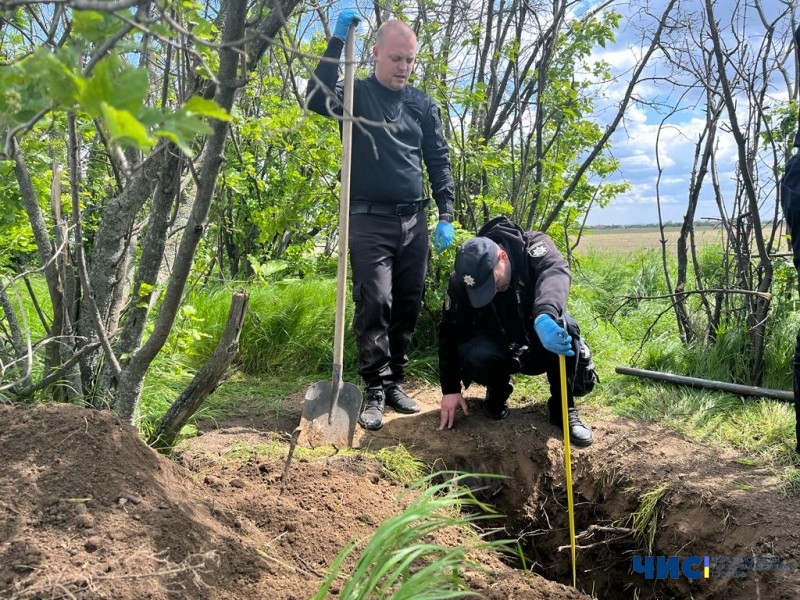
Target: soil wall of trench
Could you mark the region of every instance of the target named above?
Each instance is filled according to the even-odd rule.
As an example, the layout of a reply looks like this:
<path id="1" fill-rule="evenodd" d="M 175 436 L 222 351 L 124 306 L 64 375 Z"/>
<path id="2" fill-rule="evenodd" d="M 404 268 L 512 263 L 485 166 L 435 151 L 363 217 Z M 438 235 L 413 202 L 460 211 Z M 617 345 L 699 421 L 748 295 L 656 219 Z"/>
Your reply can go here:
<path id="1" fill-rule="evenodd" d="M 583 593 L 604 599 L 788 599 L 800 598 L 800 519 L 796 510 L 797 497 L 786 494 L 777 469 L 752 467 L 734 451 L 693 443 L 656 424 L 622 419 L 592 419 L 595 441 L 589 449 L 571 448 L 577 587 Z M 514 565 L 563 584 L 573 583 L 563 439 L 560 430 L 546 423 L 543 406 L 513 410 L 510 419 L 498 424 L 472 412 L 467 424 L 435 436 L 420 431 L 421 424 L 408 419 L 395 419 L 372 443 L 403 441 L 414 453 L 430 461 L 431 469 L 493 475 L 472 477 L 469 484 L 479 499 L 492 504 L 505 519 L 496 524 L 504 537 L 517 539 L 523 552 Z M 690 557 L 708 558 L 711 568 L 692 580 L 678 568 Z M 653 575 L 633 570 L 636 556 L 646 565 L 653 560 Z M 688 564 L 686 573 L 692 575 L 701 567 Z M 721 570 L 720 565 L 739 566 Z"/>

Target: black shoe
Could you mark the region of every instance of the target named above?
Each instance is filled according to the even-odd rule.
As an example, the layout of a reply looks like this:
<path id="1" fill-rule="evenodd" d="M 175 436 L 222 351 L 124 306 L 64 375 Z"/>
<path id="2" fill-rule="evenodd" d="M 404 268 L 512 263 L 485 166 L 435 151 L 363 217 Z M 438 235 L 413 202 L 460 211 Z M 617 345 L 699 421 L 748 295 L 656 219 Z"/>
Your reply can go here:
<path id="1" fill-rule="evenodd" d="M 593 436 L 592 432 L 582 421 L 578 413 L 576 408 L 573 407 L 568 409 L 568 422 L 570 430 L 570 440 L 571 444 L 577 447 L 587 447 L 591 445 L 593 441 Z M 550 422 L 562 430 L 562 418 L 560 411 L 556 412 L 550 410 Z"/>
<path id="2" fill-rule="evenodd" d="M 495 383 L 486 387 L 486 398 L 481 406 L 485 415 L 494 421 L 501 421 L 508 416 L 508 406 L 506 403 L 514 390 L 510 383 L 506 382 L 501 384 Z"/>
<path id="3" fill-rule="evenodd" d="M 404 414 L 412 414 L 417 413 L 421 410 L 419 404 L 405 393 L 400 384 L 393 383 L 385 386 L 383 390 L 385 397 L 385 403 L 399 413 Z"/>
<path id="4" fill-rule="evenodd" d="M 385 405 L 385 396 L 383 390 L 379 389 L 367 389 L 362 407 L 362 411 L 358 419 L 358 423 L 366 429 L 371 430 L 378 430 L 382 428 L 383 424 L 383 416 Z"/>
<path id="5" fill-rule="evenodd" d="M 509 414 L 509 410 L 505 402 L 499 405 L 491 403 L 488 399 L 482 402 L 482 409 L 485 415 L 490 419 L 499 421 L 507 418 Z"/>
<path id="6" fill-rule="evenodd" d="M 487 417 L 493 420 L 502 420 L 508 417 L 509 411 L 507 401 L 514 389 L 509 383 L 499 387 L 494 386 L 492 387 L 487 387 L 487 392 L 486 397 L 482 404 L 482 410 Z"/>

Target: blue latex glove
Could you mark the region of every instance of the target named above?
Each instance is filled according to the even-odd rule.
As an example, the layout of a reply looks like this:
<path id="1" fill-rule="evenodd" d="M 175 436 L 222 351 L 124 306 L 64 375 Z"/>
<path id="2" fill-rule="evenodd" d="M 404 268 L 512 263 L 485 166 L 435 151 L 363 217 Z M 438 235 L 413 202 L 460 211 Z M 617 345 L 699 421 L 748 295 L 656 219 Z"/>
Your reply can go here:
<path id="1" fill-rule="evenodd" d="M 439 221 L 436 227 L 434 235 L 434 245 L 439 253 L 452 244 L 454 237 L 454 228 L 451 223 L 444 221 Z"/>
<path id="2" fill-rule="evenodd" d="M 572 339 L 566 330 L 562 327 L 549 315 L 544 314 L 538 316 L 534 323 L 534 329 L 544 348 L 556 354 L 567 356 L 574 356 L 574 351 L 571 344 Z"/>
<path id="3" fill-rule="evenodd" d="M 348 35 L 351 24 L 358 25 L 361 20 L 361 18 L 355 9 L 344 9 L 338 16 L 333 35 L 338 37 L 345 41 L 347 40 Z"/>

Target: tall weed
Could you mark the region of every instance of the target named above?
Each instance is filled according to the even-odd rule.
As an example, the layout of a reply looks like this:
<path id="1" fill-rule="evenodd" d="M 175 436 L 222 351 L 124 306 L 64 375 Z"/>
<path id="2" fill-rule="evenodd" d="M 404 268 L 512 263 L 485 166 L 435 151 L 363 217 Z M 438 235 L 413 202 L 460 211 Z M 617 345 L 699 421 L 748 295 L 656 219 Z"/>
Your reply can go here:
<path id="1" fill-rule="evenodd" d="M 734 447 L 758 463 L 786 467 L 800 463 L 800 459 L 794 451 L 794 415 L 791 405 L 778 401 L 689 388 L 640 378 L 615 375 L 614 366 L 619 365 L 748 385 L 760 385 L 781 390 L 791 390 L 792 359 L 800 318 L 797 309 L 795 274 L 776 269 L 777 292 L 773 297 L 764 347 L 763 382 L 749 380 L 751 348 L 746 322 L 731 311 L 723 314 L 721 324 L 711 341 L 687 346 L 681 341 L 670 299 L 644 296 L 658 296 L 666 292 L 660 254 L 654 251 L 632 255 L 601 253 L 579 258 L 578 268 L 574 269 L 570 311 L 579 315 L 578 319 L 593 351 L 595 362 L 603 382 L 592 395 L 591 400 L 609 407 L 618 414 L 633 418 L 658 421 L 693 439 Z M 724 285 L 724 267 L 719 246 L 700 248 L 699 261 L 704 286 Z M 704 311 L 699 310 L 699 296 L 686 300 L 693 319 L 705 319 Z M 732 299 L 729 307 L 741 299 Z"/>
<path id="2" fill-rule="evenodd" d="M 461 483 L 464 475 L 439 483 L 433 483 L 441 474 L 435 474 L 415 482 L 411 491 L 415 496 L 403 512 L 384 521 L 369 540 L 353 543 L 343 549 L 334 561 L 326 578 L 312 600 L 326 599 L 337 581 L 343 582 L 337 597 L 351 600 L 384 598 L 418 600 L 473 597 L 479 596 L 461 579 L 464 568 L 481 569 L 471 555 L 476 548 L 488 551 L 511 550 L 508 540 L 488 541 L 476 534 L 465 536 L 466 542 L 453 547 L 441 545 L 435 541 L 435 534 L 449 528 L 465 531 L 477 522 L 499 516 L 488 506 L 477 501 Z M 348 574 L 344 572 L 345 561 L 360 550 L 355 566 Z"/>
<path id="3" fill-rule="evenodd" d="M 269 377 L 308 374 L 311 379 L 330 374 L 332 366 L 336 296 L 336 282 L 332 280 L 319 280 L 307 279 L 248 286 L 249 304 L 236 362 L 246 374 Z M 203 360 L 211 354 L 224 326 L 233 290 L 226 287 L 200 291 L 188 300 L 205 319 L 204 331 L 209 334 L 208 338 L 198 339 L 192 351 Z M 355 344 L 350 324 L 353 304 L 347 300 L 344 345 L 345 372 L 351 377 L 355 369 L 356 357 Z"/>

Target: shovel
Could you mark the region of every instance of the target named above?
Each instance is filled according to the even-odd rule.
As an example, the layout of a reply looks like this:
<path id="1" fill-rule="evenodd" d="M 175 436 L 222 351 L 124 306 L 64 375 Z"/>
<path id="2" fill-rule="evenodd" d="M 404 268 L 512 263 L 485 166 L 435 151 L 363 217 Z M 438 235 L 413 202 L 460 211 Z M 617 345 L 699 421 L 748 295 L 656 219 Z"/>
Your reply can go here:
<path id="1" fill-rule="evenodd" d="M 355 23 L 350 28 L 345 48 L 342 139 L 341 192 L 339 223 L 339 244 L 332 380 L 315 383 L 306 391 L 300 425 L 299 442 L 313 446 L 329 444 L 338 447 L 351 447 L 362 400 L 361 390 L 357 386 L 342 381 L 342 371 L 345 321 L 345 311 L 349 225 L 349 205 L 351 162 L 353 93 L 354 87 L 354 43 Z"/>

